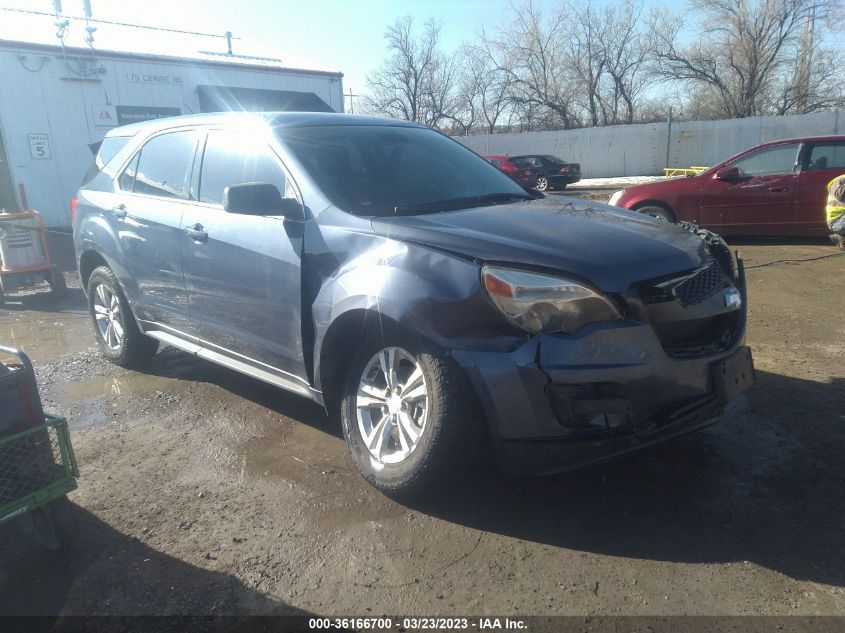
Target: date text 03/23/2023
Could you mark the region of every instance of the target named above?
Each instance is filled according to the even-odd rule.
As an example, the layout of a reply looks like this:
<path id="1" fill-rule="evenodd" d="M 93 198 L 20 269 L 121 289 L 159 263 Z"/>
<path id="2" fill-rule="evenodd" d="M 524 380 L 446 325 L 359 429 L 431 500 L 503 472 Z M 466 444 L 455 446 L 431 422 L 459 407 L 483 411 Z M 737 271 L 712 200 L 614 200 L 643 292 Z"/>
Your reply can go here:
<path id="1" fill-rule="evenodd" d="M 455 617 L 410 617 L 398 619 L 380 617 L 364 618 L 313 618 L 309 619 L 309 630 L 346 630 L 351 629 L 360 630 L 387 631 L 395 629 L 402 630 L 506 630 L 527 630 L 527 624 L 522 619 L 490 617 L 473 618 Z"/>

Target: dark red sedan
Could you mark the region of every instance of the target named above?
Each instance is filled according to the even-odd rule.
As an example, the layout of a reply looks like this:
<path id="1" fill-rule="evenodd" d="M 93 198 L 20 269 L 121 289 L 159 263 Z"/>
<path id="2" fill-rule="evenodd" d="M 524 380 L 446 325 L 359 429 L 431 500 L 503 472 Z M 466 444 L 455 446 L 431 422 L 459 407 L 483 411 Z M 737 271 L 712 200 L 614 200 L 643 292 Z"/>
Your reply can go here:
<path id="1" fill-rule="evenodd" d="M 520 166 L 513 162 L 512 157 L 505 155 L 488 155 L 482 156 L 501 171 L 515 180 L 524 187 L 533 188 L 537 187 L 538 173 L 536 169 L 525 166 Z"/>
<path id="2" fill-rule="evenodd" d="M 638 211 L 670 221 L 687 220 L 724 235 L 788 235 L 823 236 L 830 233 L 825 221 L 826 185 L 831 179 L 845 172 L 845 136 L 827 136 L 777 141 L 763 144 L 743 152 L 709 169 L 698 176 L 677 178 L 635 186 L 614 193 L 610 200 L 611 205 Z"/>

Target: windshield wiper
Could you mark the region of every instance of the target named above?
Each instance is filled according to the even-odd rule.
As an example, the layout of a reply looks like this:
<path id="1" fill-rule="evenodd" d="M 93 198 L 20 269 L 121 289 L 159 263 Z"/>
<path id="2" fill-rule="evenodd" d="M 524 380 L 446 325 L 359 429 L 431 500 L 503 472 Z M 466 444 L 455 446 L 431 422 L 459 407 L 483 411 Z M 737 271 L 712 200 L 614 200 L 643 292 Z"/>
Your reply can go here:
<path id="1" fill-rule="evenodd" d="M 536 198 L 528 193 L 511 193 L 503 192 L 501 193 L 492 193 L 469 197 L 422 203 L 411 205 L 398 206 L 394 207 L 394 214 L 426 212 L 435 212 L 468 208 L 488 203 L 507 202 L 513 200 L 530 200 Z"/>

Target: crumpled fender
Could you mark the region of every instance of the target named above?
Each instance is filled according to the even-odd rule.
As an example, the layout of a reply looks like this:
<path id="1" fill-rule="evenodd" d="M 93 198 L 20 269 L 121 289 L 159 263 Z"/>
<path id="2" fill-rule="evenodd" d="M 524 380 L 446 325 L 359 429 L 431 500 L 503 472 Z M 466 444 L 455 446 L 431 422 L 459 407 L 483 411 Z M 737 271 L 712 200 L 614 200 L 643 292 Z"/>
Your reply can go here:
<path id="1" fill-rule="evenodd" d="M 365 310 L 379 314 L 447 350 L 512 347 L 516 338 L 521 338 L 497 311 L 485 295 L 480 284 L 480 267 L 476 262 L 414 243 L 368 235 L 366 240 L 358 243 L 360 254 L 351 257 L 331 275 L 323 279 L 313 304 L 315 386 L 320 389 L 320 359 L 323 343 L 332 325 L 352 310 Z M 349 350 L 354 349 L 358 340 L 349 340 Z"/>

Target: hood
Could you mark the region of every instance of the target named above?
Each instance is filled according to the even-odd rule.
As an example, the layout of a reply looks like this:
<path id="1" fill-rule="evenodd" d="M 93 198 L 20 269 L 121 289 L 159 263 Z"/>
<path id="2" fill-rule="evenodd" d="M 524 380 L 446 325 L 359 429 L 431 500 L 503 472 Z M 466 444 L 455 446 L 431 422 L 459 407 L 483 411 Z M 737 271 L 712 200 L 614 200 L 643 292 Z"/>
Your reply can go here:
<path id="1" fill-rule="evenodd" d="M 634 282 L 692 269 L 701 265 L 708 256 L 707 248 L 700 238 L 681 228 L 640 214 L 589 202 L 547 199 L 421 215 L 374 218 L 372 224 L 375 232 L 386 237 L 431 246 L 486 262 L 546 268 L 577 276 L 608 292 L 624 293 Z"/>

